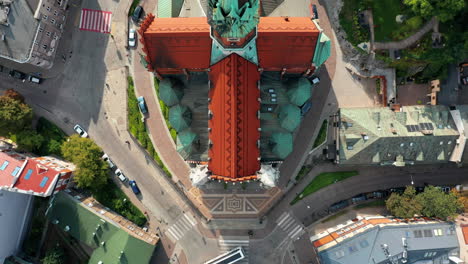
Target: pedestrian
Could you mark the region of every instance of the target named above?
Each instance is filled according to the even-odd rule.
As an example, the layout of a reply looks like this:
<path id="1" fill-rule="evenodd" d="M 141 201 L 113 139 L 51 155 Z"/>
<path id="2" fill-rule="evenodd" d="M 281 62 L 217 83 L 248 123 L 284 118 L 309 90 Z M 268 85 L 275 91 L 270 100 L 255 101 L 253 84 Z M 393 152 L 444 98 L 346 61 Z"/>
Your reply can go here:
<path id="1" fill-rule="evenodd" d="M 130 143 L 127 139 L 125 142 L 126 144 L 130 144 Z"/>

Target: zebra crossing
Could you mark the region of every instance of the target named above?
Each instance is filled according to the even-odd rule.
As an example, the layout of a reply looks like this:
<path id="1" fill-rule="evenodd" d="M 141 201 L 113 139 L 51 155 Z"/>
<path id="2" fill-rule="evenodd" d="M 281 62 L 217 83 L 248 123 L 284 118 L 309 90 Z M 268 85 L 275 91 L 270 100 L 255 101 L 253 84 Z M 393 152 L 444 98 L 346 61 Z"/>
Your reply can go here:
<path id="1" fill-rule="evenodd" d="M 111 26 L 112 12 L 106 11 L 95 10 L 83 8 L 81 12 L 79 28 L 81 30 L 97 32 L 106 33 L 111 33 Z"/>
<path id="2" fill-rule="evenodd" d="M 248 263 L 249 255 L 248 256 L 249 248 L 249 241 L 247 236 L 246 239 L 238 239 L 225 237 L 225 239 L 219 239 L 218 241 L 218 245 L 220 249 L 220 254 L 222 254 L 230 251 L 238 247 L 242 247 L 245 256 L 246 257 L 242 260 L 235 263 Z"/>
<path id="3" fill-rule="evenodd" d="M 284 212 L 276 221 L 277 225 L 285 232 L 287 233 L 287 237 L 291 238 L 292 239 L 297 239 L 304 231 L 304 226 L 295 219 L 290 213 L 286 212 Z"/>
<path id="4" fill-rule="evenodd" d="M 167 235 L 175 242 L 181 239 L 189 230 L 193 228 L 197 223 L 194 219 L 194 218 L 186 214 L 184 214 L 164 233 Z"/>

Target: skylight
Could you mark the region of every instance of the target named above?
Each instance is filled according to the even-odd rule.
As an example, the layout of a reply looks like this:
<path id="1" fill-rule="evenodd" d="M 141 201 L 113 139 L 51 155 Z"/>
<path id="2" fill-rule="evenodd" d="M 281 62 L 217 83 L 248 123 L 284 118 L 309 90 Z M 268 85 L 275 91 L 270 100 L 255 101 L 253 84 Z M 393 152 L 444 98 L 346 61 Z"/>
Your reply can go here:
<path id="1" fill-rule="evenodd" d="M 45 187 L 46 183 L 47 184 L 49 178 L 48 177 L 44 177 L 41 182 L 40 184 L 40 188 L 41 186 L 42 188 Z"/>
<path id="2" fill-rule="evenodd" d="M 26 180 L 28 180 L 30 177 L 33 171 L 32 169 L 28 169 L 28 170 L 24 178 Z"/>
<path id="3" fill-rule="evenodd" d="M 21 168 L 17 166 L 18 167 L 14 167 L 16 168 L 12 171 L 11 175 L 15 177 L 16 177 L 16 176 L 20 170 Z"/>
<path id="4" fill-rule="evenodd" d="M 5 170 L 9 163 L 8 161 L 4 161 L 1 167 L 0 166 L 0 170 Z"/>

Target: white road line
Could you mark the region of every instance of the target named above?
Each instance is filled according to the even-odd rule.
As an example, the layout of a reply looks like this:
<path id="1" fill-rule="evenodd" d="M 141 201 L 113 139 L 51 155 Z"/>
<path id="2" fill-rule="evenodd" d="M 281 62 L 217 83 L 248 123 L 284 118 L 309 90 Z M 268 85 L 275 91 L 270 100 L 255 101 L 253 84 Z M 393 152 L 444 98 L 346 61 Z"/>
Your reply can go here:
<path id="1" fill-rule="evenodd" d="M 177 241 L 178 239 L 177 235 L 174 233 L 173 232 L 171 229 L 168 229 L 166 233 L 169 233 L 174 239 L 175 240 Z"/>
<path id="2" fill-rule="evenodd" d="M 189 222 L 183 220 L 185 219 L 182 218 L 178 221 L 180 225 L 184 227 L 184 229 L 187 229 L 187 231 L 191 229 L 192 227 Z"/>
<path id="3" fill-rule="evenodd" d="M 286 213 L 283 213 L 277 221 L 276 221 L 278 225 L 282 225 L 281 224 L 285 219 L 286 218 L 290 215 L 289 214 L 285 212 Z"/>
<path id="4" fill-rule="evenodd" d="M 287 222 L 283 223 L 285 224 L 281 226 L 284 230 L 287 230 L 290 225 L 295 223 L 295 220 L 292 218 L 290 218 Z"/>
<path id="5" fill-rule="evenodd" d="M 191 217 L 187 216 L 189 215 L 184 214 L 184 217 L 193 225 L 191 226 L 195 226 L 196 225 L 196 221 L 192 220 Z"/>
<path id="6" fill-rule="evenodd" d="M 82 10 L 80 17 L 80 21 L 79 26 L 80 24 L 79 28 L 81 29 L 82 28 L 82 24 L 84 15 L 84 13 Z"/>
<path id="7" fill-rule="evenodd" d="M 303 228 L 301 226 L 297 226 L 297 227 L 293 229 L 293 230 L 288 233 L 288 237 L 291 237 L 291 234 L 295 233 L 297 230 L 301 230 Z"/>
<path id="8" fill-rule="evenodd" d="M 178 239 L 179 239 L 183 236 L 184 232 L 179 229 L 177 225 L 173 225 L 171 228 L 175 234 L 176 233 L 178 235 Z"/>
<path id="9" fill-rule="evenodd" d="M 106 32 L 106 33 L 110 33 L 111 31 L 112 15 L 113 14 L 109 13 L 109 18 L 107 23 L 108 27 L 107 31 Z"/>
<path id="10" fill-rule="evenodd" d="M 105 13 L 105 22 L 103 31 L 105 32 L 109 32 L 109 25 L 110 15 L 109 13 Z"/>
<path id="11" fill-rule="evenodd" d="M 249 243 L 249 240 L 219 240 L 219 242 L 228 242 L 228 243 L 232 242 L 236 242 Z"/>
<path id="12" fill-rule="evenodd" d="M 298 234 L 299 234 L 303 231 L 302 226 L 301 228 L 290 236 L 293 240 Z"/>

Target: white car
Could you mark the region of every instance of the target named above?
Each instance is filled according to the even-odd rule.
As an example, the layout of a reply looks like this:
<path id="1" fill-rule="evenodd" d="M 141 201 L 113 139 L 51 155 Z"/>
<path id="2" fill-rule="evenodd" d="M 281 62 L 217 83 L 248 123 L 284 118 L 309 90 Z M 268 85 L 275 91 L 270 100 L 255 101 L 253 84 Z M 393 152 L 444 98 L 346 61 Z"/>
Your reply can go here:
<path id="1" fill-rule="evenodd" d="M 115 167 L 115 165 L 112 161 L 107 154 L 105 154 L 102 156 L 103 157 L 101 158 L 109 164 L 109 168 L 111 168 L 111 169 Z"/>
<path id="2" fill-rule="evenodd" d="M 319 83 L 320 81 L 321 80 L 317 77 L 315 77 L 312 79 L 312 83 L 315 84 Z"/>
<path id="3" fill-rule="evenodd" d="M 129 32 L 129 37 L 128 41 L 129 47 L 135 47 L 136 43 L 137 36 L 136 33 L 135 29 L 130 29 Z"/>
<path id="4" fill-rule="evenodd" d="M 74 131 L 80 135 L 80 137 L 86 138 L 87 136 L 88 138 L 88 133 L 79 125 L 77 124 L 76 126 L 75 124 Z"/>
<path id="5" fill-rule="evenodd" d="M 125 182 L 127 179 L 123 173 L 120 169 L 116 169 L 115 172 L 116 176 L 123 182 Z"/>

